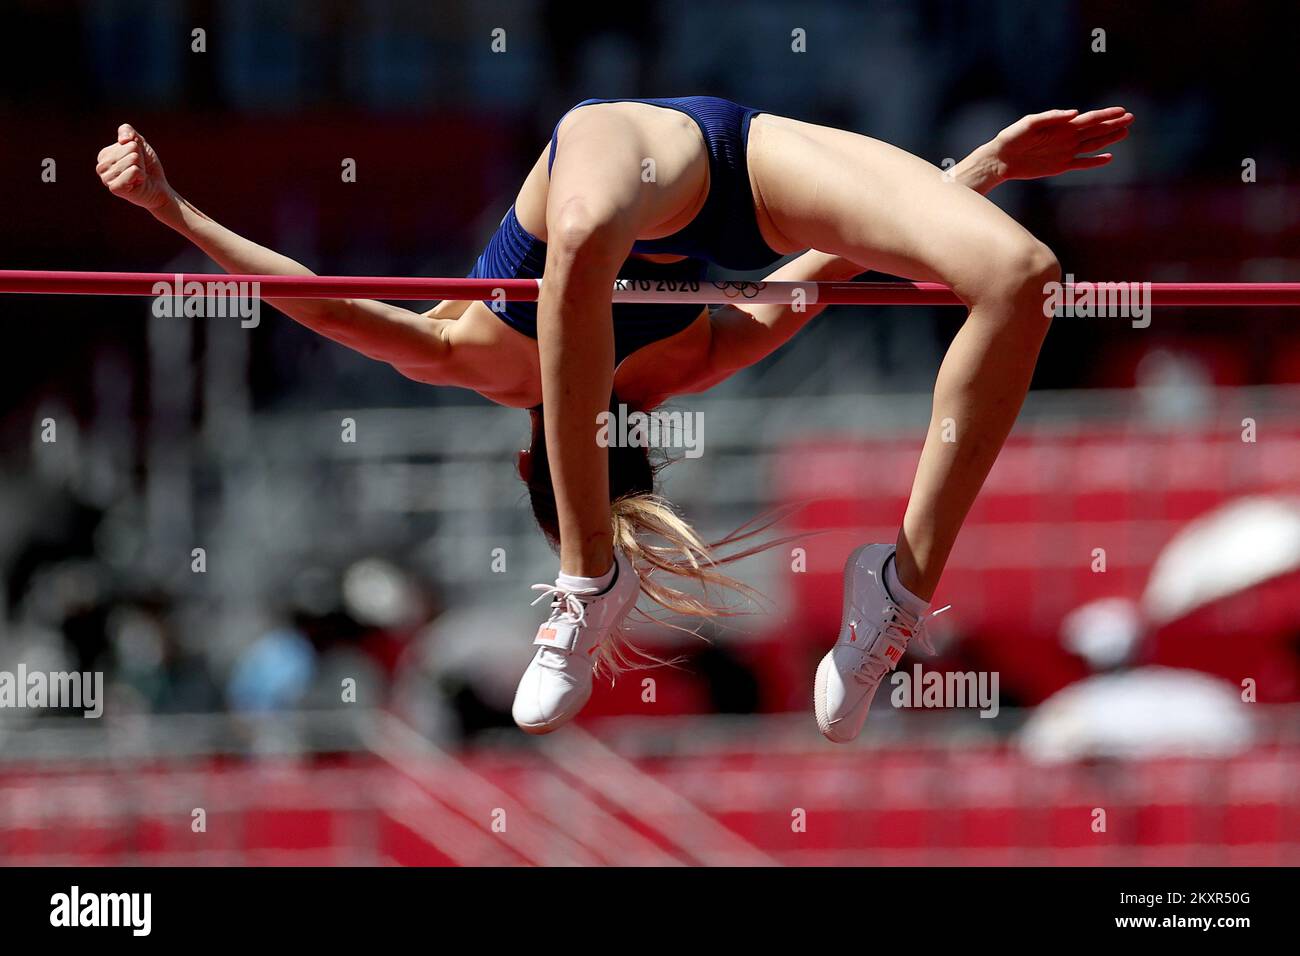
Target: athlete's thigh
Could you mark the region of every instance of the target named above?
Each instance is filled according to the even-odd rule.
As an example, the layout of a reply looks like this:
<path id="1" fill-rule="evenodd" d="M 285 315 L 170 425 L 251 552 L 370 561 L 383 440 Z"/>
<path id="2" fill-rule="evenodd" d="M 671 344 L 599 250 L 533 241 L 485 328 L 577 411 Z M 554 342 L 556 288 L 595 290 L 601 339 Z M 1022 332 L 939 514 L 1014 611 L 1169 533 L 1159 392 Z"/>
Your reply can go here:
<path id="1" fill-rule="evenodd" d="M 559 125 L 555 163 L 550 172 L 546 206 L 548 228 L 553 228 L 561 211 L 575 203 L 596 221 L 619 224 L 633 238 L 657 238 L 684 226 L 702 201 L 708 180 L 707 155 L 698 129 L 686 115 L 641 104 L 593 104 L 570 112 Z"/>
<path id="2" fill-rule="evenodd" d="M 1026 230 L 984 197 L 954 182 L 944 180 L 939 169 L 890 144 L 861 135 L 779 117 L 761 117 L 760 136 L 751 139 L 751 166 L 763 207 L 780 238 L 795 248 L 814 248 L 847 258 L 866 267 L 914 279 L 945 282 L 962 295 L 976 289 L 1002 253 L 1010 256 L 1036 242 Z"/>

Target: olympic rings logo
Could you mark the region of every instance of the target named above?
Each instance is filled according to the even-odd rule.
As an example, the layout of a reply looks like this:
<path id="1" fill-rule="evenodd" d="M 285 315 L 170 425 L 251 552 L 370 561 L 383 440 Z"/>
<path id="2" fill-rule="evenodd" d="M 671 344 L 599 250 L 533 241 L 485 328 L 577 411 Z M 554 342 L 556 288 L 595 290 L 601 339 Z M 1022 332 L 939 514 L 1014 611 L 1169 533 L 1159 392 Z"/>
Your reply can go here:
<path id="1" fill-rule="evenodd" d="M 767 282 L 742 281 L 716 281 L 712 283 L 713 287 L 721 292 L 728 299 L 735 299 L 739 298 L 750 299 L 754 298 L 766 288 Z"/>

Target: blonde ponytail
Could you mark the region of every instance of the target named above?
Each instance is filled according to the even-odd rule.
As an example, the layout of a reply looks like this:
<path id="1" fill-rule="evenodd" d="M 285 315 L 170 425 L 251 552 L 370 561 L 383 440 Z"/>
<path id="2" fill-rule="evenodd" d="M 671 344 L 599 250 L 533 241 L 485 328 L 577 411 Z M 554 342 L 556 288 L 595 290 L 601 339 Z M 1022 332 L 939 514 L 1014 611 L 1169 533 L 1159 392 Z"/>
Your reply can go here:
<path id="1" fill-rule="evenodd" d="M 667 461 L 652 462 L 649 448 L 611 443 L 608 449 L 613 544 L 629 559 L 639 574 L 641 594 L 665 615 L 657 616 L 651 608 L 637 609 L 640 619 L 696 634 L 670 618 L 711 620 L 748 613 L 744 604 L 763 604 L 763 594 L 721 571 L 720 567 L 798 539 L 789 536 L 764 542 L 754 540 L 804 504 L 798 504 L 769 511 L 716 542 L 706 544 L 665 498 L 655 494 L 656 476 Z M 526 485 L 533 514 L 545 536 L 558 551 L 560 542 L 558 513 L 548 460 L 542 408 L 530 408 L 531 436 L 530 447 L 517 458 L 518 473 Z M 664 660 L 635 647 L 620 630 L 601 648 L 595 663 L 596 673 L 612 677 L 625 670 L 677 664 L 678 660 Z M 744 599 L 740 605 L 725 601 L 727 594 Z M 611 396 L 611 410 L 617 414 L 618 398 Z"/>
<path id="2" fill-rule="evenodd" d="M 679 516 L 667 500 L 654 493 L 633 493 L 612 502 L 613 543 L 639 572 L 641 593 L 670 616 L 708 620 L 748 613 L 748 608 L 725 602 L 725 594 L 741 597 L 745 602 L 762 603 L 763 594 L 718 569 L 722 566 L 765 551 L 796 539 L 789 537 L 753 544 L 749 543 L 798 507 L 794 506 L 768 512 L 713 543 L 705 543 L 691 525 Z M 597 664 L 597 673 L 608 672 L 611 679 L 621 671 L 676 664 L 679 659 L 663 660 L 634 645 L 620 632 L 602 649 Z M 641 610 L 642 618 L 692 633 L 696 632 Z M 671 581 L 677 578 L 698 593 L 687 592 Z"/>

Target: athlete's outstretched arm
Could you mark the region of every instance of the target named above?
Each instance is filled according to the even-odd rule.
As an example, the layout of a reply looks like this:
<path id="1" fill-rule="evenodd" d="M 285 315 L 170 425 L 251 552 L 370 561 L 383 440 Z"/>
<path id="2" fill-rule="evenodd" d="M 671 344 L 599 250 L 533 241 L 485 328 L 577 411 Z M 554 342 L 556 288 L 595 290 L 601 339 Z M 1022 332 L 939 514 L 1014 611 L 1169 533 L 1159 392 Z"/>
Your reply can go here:
<path id="1" fill-rule="evenodd" d="M 975 150 L 945 174 L 949 179 L 984 195 L 1005 181 L 1053 177 L 1069 171 L 1098 168 L 1112 162 L 1113 154 L 1095 152 L 1125 139 L 1135 117 L 1122 107 L 1111 107 L 1081 113 L 1077 110 L 1052 110 L 1024 116 L 998 133 L 992 140 Z"/>
<path id="2" fill-rule="evenodd" d="M 1076 110 L 1054 110 L 1022 117 L 947 171 L 935 173 L 954 183 L 985 195 L 1007 180 L 1051 177 L 1073 170 L 1094 168 L 1110 163 L 1114 154 L 1085 155 L 1125 139 L 1134 117 L 1120 106 L 1082 113 Z M 744 307 L 730 305 L 711 315 L 711 345 L 706 366 L 688 391 L 701 391 L 760 361 L 792 338 L 806 323 L 825 309 L 824 305 L 807 306 L 800 312 L 793 306 L 769 304 Z M 765 278 L 788 281 L 846 281 L 868 270 L 869 266 L 812 250 L 781 266 Z"/>
<path id="3" fill-rule="evenodd" d="M 117 141 L 99 152 L 97 173 L 110 192 L 150 211 L 161 222 L 178 232 L 230 273 L 313 276 L 312 271 L 292 259 L 246 239 L 211 219 L 174 191 L 168 182 L 156 152 L 130 124 L 119 127 Z M 434 382 L 437 366 L 450 360 L 450 350 L 445 335 L 449 322 L 377 301 L 353 299 L 291 299 L 264 297 L 265 301 L 317 333 L 375 359 L 391 363 L 407 373 L 427 368 Z"/>

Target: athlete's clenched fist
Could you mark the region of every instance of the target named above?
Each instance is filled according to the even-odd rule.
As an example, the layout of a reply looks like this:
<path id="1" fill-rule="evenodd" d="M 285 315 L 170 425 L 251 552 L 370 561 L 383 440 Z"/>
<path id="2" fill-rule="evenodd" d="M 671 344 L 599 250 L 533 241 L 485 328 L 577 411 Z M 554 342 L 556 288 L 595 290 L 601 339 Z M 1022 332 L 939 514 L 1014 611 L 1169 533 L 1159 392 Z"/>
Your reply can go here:
<path id="1" fill-rule="evenodd" d="M 151 211 L 157 210 L 169 201 L 170 191 L 160 160 L 155 151 L 132 126 L 123 123 L 118 130 L 117 142 L 100 150 L 96 170 L 102 182 L 113 194 Z"/>

